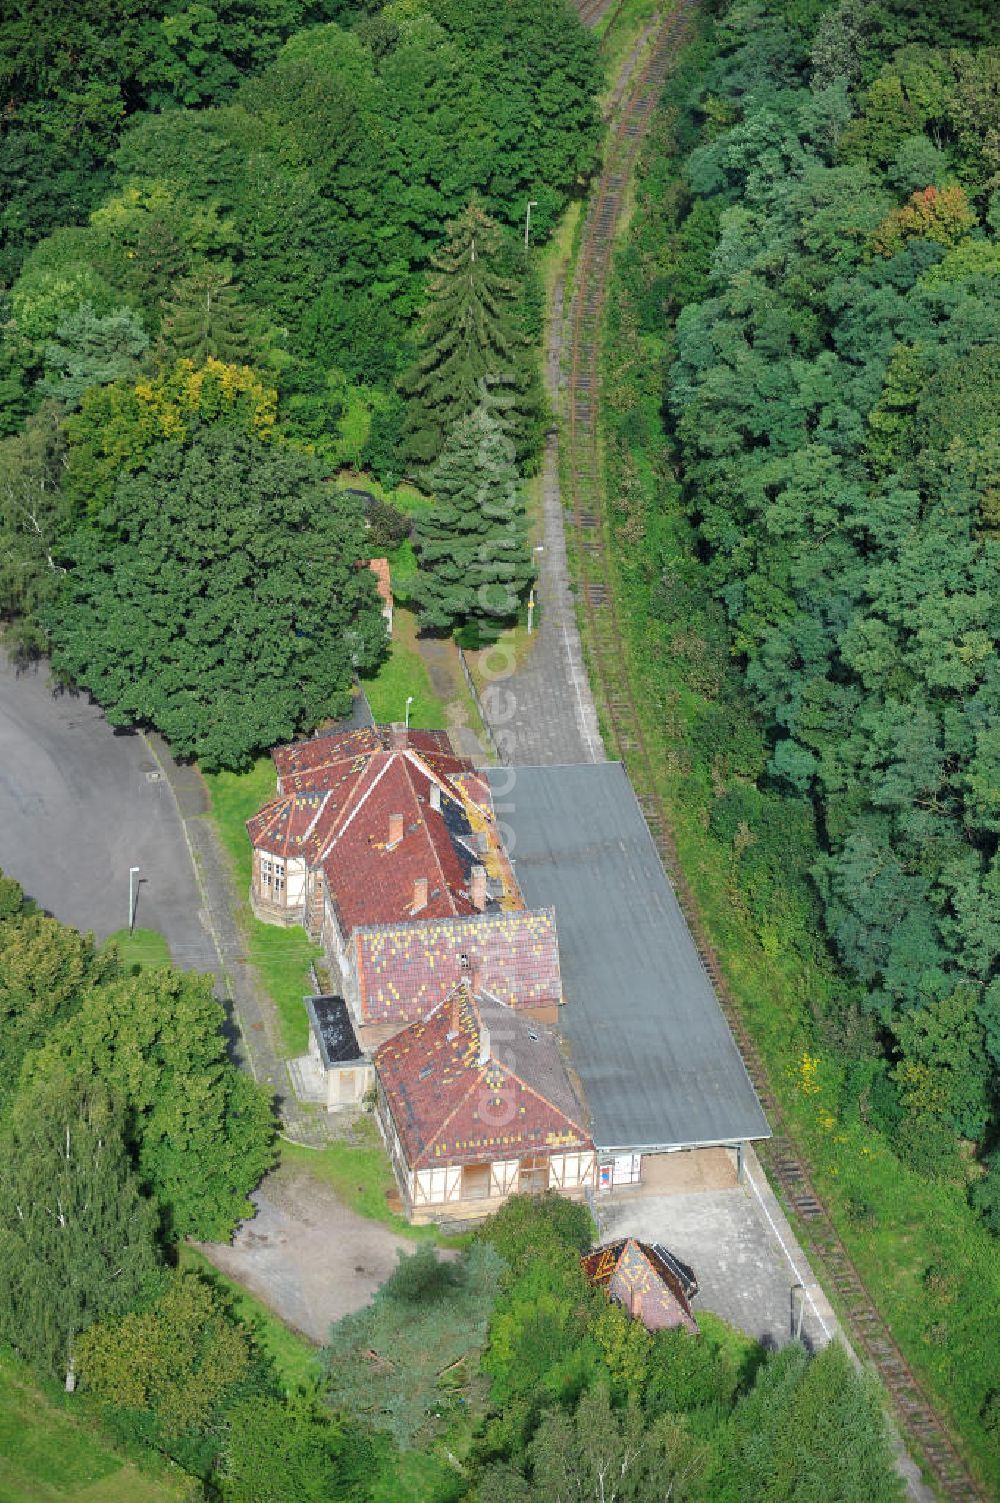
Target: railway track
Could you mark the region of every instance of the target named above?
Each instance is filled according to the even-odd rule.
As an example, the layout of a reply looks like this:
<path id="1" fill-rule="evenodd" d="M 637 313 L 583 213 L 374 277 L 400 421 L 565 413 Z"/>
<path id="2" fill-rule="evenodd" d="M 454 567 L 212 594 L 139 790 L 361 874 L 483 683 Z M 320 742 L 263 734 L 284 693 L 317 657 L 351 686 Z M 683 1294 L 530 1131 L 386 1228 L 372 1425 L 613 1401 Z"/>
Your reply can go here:
<path id="1" fill-rule="evenodd" d="M 771 1179 L 798 1223 L 857 1350 L 872 1361 L 888 1391 L 903 1438 L 924 1463 L 942 1497 L 960 1503 L 984 1503 L 948 1429 L 910 1369 L 866 1287 L 810 1177 L 808 1166 L 790 1135 L 759 1052 L 736 1007 L 681 868 L 640 719 L 615 597 L 601 482 L 598 414 L 602 322 L 613 253 L 614 235 L 638 153 L 676 54 L 690 33 L 695 0 L 682 0 L 666 15 L 611 129 L 603 168 L 588 207 L 569 320 L 569 356 L 564 428 L 567 478 L 582 601 L 595 693 L 603 707 L 615 750 L 626 763 L 640 803 L 700 953 L 774 1132 L 762 1155 Z M 581 18 L 604 9 L 600 0 L 577 0 Z"/>
<path id="2" fill-rule="evenodd" d="M 588 28 L 595 26 L 616 3 L 620 5 L 620 0 L 575 0 L 577 11 L 582 24 Z"/>

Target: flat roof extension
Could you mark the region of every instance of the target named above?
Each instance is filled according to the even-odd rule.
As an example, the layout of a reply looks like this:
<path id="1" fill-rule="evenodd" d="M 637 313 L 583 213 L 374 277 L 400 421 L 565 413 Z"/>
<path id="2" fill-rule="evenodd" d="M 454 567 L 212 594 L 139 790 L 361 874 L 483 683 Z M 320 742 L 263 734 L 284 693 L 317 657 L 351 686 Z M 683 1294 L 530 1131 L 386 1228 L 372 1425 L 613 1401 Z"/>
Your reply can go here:
<path id="1" fill-rule="evenodd" d="M 597 1148 L 640 1151 L 728 1143 L 769 1137 L 770 1130 L 622 764 L 598 763 L 568 766 L 489 768 L 499 824 L 506 829 L 516 877 L 528 906 L 556 908 L 565 1000 L 558 1024 L 587 1097 Z"/>

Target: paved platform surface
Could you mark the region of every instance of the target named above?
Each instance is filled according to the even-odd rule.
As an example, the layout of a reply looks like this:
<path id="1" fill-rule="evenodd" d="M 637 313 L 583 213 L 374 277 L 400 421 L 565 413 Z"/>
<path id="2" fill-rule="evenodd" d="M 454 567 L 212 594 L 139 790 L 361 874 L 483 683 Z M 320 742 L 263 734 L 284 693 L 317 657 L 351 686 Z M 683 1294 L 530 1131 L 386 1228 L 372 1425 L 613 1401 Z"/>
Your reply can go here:
<path id="1" fill-rule="evenodd" d="M 516 765 L 562 765 L 606 760 L 584 660 L 568 569 L 564 525 L 564 510 L 559 481 L 559 444 L 554 430 L 546 439 L 543 467 L 543 545 L 537 556 L 540 577 L 536 589 L 536 641 L 530 654 L 515 672 L 495 681 L 482 696 L 483 706 L 504 762 Z M 563 293 L 561 284 L 556 290 L 545 362 L 546 389 L 552 411 L 558 411 L 561 374 Z"/>
<path id="2" fill-rule="evenodd" d="M 769 1346 L 779 1347 L 794 1338 L 801 1295 L 792 1288 L 805 1282 L 815 1306 L 805 1299 L 801 1334 L 805 1343 L 814 1349 L 826 1344 L 836 1324 L 800 1250 L 787 1234 L 779 1214 L 772 1227 L 749 1183 L 732 1187 L 668 1195 L 621 1195 L 612 1203 L 599 1203 L 602 1241 L 630 1235 L 648 1242 L 660 1242 L 692 1267 L 699 1281 L 699 1293 L 692 1305 L 695 1314 L 708 1309 Z"/>

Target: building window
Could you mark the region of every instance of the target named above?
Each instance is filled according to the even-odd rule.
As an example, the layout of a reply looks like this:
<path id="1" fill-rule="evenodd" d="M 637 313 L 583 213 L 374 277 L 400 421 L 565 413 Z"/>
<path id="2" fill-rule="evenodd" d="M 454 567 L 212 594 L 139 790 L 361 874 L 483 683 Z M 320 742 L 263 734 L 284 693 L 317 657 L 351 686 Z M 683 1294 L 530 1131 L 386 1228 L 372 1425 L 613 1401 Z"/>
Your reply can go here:
<path id="1" fill-rule="evenodd" d="M 461 1199 L 477 1200 L 489 1198 L 491 1191 L 491 1173 L 489 1164 L 464 1166 L 462 1170 Z"/>
<path id="2" fill-rule="evenodd" d="M 422 1181 L 426 1201 L 430 1203 L 439 1203 L 448 1200 L 451 1187 L 448 1182 L 451 1176 L 448 1168 L 438 1168 L 419 1172 L 418 1181 Z"/>
<path id="3" fill-rule="evenodd" d="M 262 853 L 260 857 L 260 885 L 262 894 L 273 901 L 278 902 L 284 902 L 285 878 L 285 863 L 282 858 Z"/>
<path id="4" fill-rule="evenodd" d="M 549 1180 L 549 1160 L 547 1155 L 532 1155 L 521 1160 L 520 1167 L 518 1188 L 521 1193 L 542 1193 L 548 1188 Z"/>

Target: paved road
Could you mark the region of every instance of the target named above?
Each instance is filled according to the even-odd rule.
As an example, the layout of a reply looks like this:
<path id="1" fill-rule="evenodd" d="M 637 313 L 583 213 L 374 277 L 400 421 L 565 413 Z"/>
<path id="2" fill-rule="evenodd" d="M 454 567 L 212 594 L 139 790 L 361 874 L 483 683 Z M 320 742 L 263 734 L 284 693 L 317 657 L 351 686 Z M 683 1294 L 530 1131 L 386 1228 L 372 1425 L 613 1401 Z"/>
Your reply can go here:
<path id="1" fill-rule="evenodd" d="M 484 709 L 505 762 L 517 765 L 563 765 L 606 760 L 583 656 L 567 563 L 563 504 L 560 490 L 558 437 L 552 432 L 546 442 L 543 473 L 543 550 L 538 554 L 539 580 L 536 592 L 538 632 L 533 651 L 519 670 L 496 681 L 482 695 Z M 546 385 L 551 407 L 558 410 L 561 373 L 562 284 L 555 291 L 546 356 Z"/>
<path id="2" fill-rule="evenodd" d="M 115 732 L 85 695 L 53 695 L 45 666 L 18 675 L 0 653 L 0 868 L 20 882 L 30 896 L 61 920 L 101 938 L 127 925 L 129 865 L 141 867 L 136 914 L 137 924 L 160 931 L 168 941 L 174 961 L 186 968 L 212 972 L 219 962 L 201 915 L 202 902 L 172 795 L 141 735 Z"/>
<path id="3" fill-rule="evenodd" d="M 332 1133 L 328 1115 L 295 1101 L 277 1034 L 274 1008 L 247 957 L 247 934 L 237 919 L 241 900 L 207 811 L 210 800 L 196 767 L 177 766 L 160 736 L 115 732 L 85 695 L 53 694 L 45 666 L 18 674 L 0 652 L 0 869 L 17 879 L 30 897 L 59 919 L 101 939 L 127 925 L 129 865 L 141 867 L 136 924 L 163 933 L 177 966 L 214 975 L 216 994 L 238 1026 L 227 1030 L 232 1057 L 273 1090 L 285 1131 L 300 1142 L 319 1145 Z M 366 701 L 358 705 L 358 724 L 371 720 Z"/>

